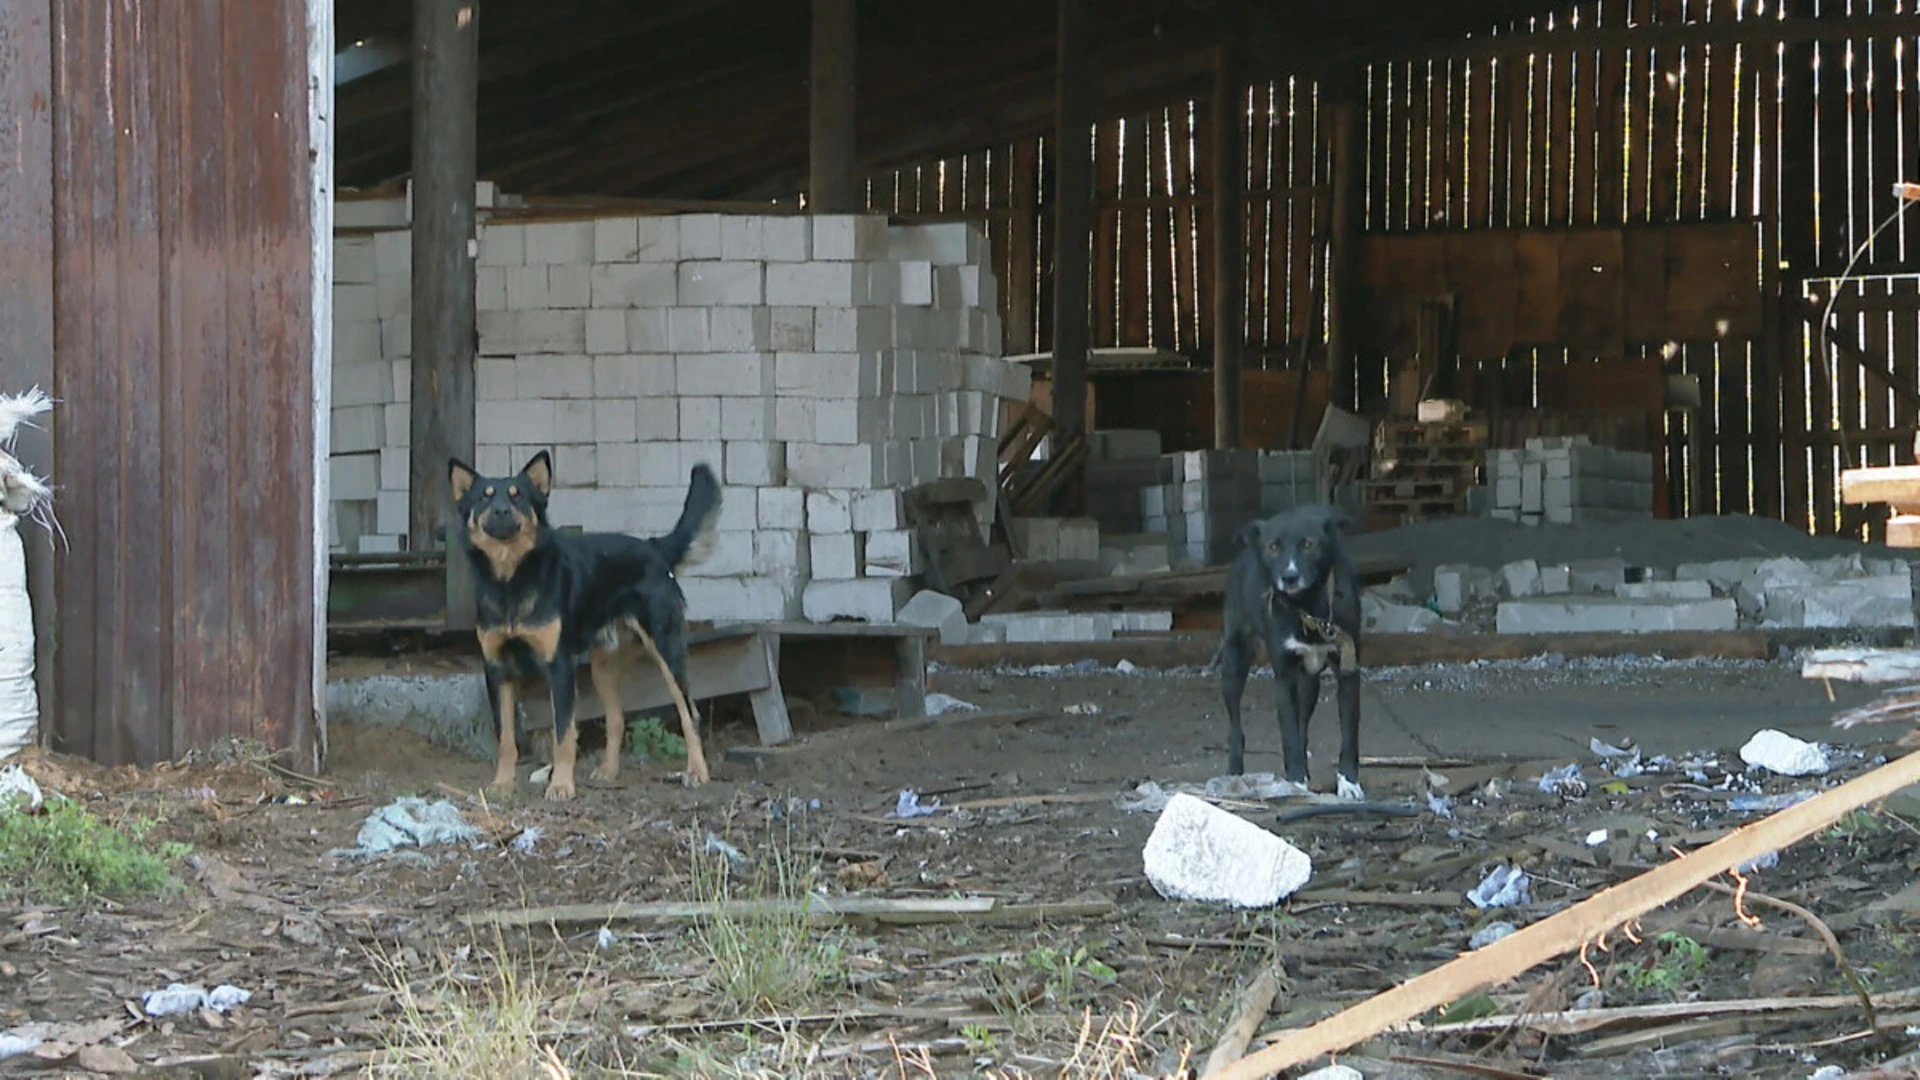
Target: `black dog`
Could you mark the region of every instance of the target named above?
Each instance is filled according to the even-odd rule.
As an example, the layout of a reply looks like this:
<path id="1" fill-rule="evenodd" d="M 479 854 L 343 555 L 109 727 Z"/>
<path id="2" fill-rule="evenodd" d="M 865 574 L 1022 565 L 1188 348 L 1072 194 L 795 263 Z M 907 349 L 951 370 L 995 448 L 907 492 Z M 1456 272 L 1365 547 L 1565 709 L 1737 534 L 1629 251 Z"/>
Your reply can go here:
<path id="1" fill-rule="evenodd" d="M 572 798 L 578 732 L 573 722 L 578 668 L 589 664 L 592 684 L 606 709 L 607 747 L 595 780 L 617 779 L 624 721 L 619 698 L 621 675 L 638 647 L 659 667 L 677 708 L 687 749 L 686 782 L 695 786 L 710 778 L 686 684 L 685 598 L 673 574 L 712 519 L 720 501 L 719 483 L 707 465 L 695 465 L 680 519 L 668 535 L 650 539 L 610 533 L 564 534 L 551 529 L 545 514 L 553 476 L 550 455 L 542 450 L 514 477 L 484 478 L 459 460 L 449 461 L 453 497 L 462 528 L 454 531 L 473 568 L 478 635 L 497 740 L 495 789 L 511 790 L 515 782 L 517 697 L 522 682 L 543 679 L 550 685 L 554 729 L 554 763 L 545 794 L 556 801 Z"/>
<path id="2" fill-rule="evenodd" d="M 1263 644 L 1274 671 L 1283 749 L 1284 779 L 1303 784 L 1307 783 L 1307 724 L 1318 703 L 1321 671 L 1335 667 L 1341 734 L 1337 787 L 1342 799 L 1365 799 L 1358 781 L 1359 674 L 1356 656 L 1362 618 L 1357 573 L 1342 549 L 1342 532 L 1352 521 L 1334 507 L 1302 506 L 1245 526 L 1237 538 L 1240 548 L 1228 570 L 1223 617 L 1223 637 L 1217 656 L 1228 723 L 1228 773 L 1244 773 L 1244 737 L 1239 709 L 1258 644 Z"/>

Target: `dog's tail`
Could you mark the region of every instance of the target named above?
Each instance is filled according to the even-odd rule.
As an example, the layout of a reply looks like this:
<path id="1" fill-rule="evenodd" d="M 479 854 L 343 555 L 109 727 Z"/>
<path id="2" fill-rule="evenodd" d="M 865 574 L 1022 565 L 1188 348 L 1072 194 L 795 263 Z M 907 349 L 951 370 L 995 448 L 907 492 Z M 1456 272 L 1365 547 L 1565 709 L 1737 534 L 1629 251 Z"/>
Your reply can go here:
<path id="1" fill-rule="evenodd" d="M 672 531 L 657 541 L 670 567 L 678 569 L 694 546 L 708 532 L 716 517 L 721 500 L 720 486 L 711 468 L 705 464 L 696 464 L 692 470 L 689 488 L 682 512 Z"/>

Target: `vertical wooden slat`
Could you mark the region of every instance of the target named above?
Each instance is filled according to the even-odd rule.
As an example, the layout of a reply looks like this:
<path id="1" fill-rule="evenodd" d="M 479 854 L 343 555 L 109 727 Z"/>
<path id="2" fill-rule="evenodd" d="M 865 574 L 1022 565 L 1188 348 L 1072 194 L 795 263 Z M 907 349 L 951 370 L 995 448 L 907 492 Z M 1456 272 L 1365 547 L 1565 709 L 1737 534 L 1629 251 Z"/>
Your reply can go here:
<path id="1" fill-rule="evenodd" d="M 1196 192 L 1193 164 L 1195 133 L 1192 111 L 1183 103 L 1169 109 L 1168 142 L 1172 157 L 1170 184 L 1175 200 L 1172 208 L 1174 272 L 1172 283 L 1175 301 L 1175 331 L 1172 347 L 1189 352 L 1196 347 L 1198 317 L 1197 284 Z"/>
<path id="2" fill-rule="evenodd" d="M 1573 49 L 1560 48 L 1550 54 L 1551 88 L 1547 102 L 1549 117 L 1545 198 L 1548 206 L 1547 223 L 1554 225 L 1564 225 L 1573 221 L 1573 210 L 1578 194 L 1574 187 L 1574 164 L 1580 152 L 1573 128 L 1575 110 L 1579 107 L 1575 97 L 1578 62 Z M 1549 35 L 1547 39 L 1551 43 L 1556 35 Z"/>
<path id="3" fill-rule="evenodd" d="M 1133 117 L 1125 121 L 1120 189 L 1128 204 L 1119 217 L 1119 302 L 1122 341 L 1129 346 L 1144 346 L 1151 343 L 1148 252 L 1152 249 L 1151 225 L 1152 217 L 1148 202 L 1151 171 L 1148 163 L 1149 121 L 1143 117 Z"/>
<path id="4" fill-rule="evenodd" d="M 1274 82 L 1263 79 L 1252 86 L 1253 105 L 1248 146 L 1248 238 L 1246 254 L 1247 319 L 1250 341 L 1261 345 L 1258 356 L 1249 358 L 1250 366 L 1264 366 L 1266 348 L 1274 344 L 1270 333 L 1269 310 L 1269 267 L 1279 180 L 1274 173 L 1272 154 Z"/>
<path id="5" fill-rule="evenodd" d="M 964 181 L 960 207 L 969 214 L 980 215 L 988 209 L 987 189 L 989 174 L 988 155 L 987 151 L 977 151 L 963 157 Z"/>
<path id="6" fill-rule="evenodd" d="M 1193 276 L 1191 331 L 1185 346 L 1196 355 L 1206 355 L 1212 350 L 1213 334 L 1212 320 L 1214 277 L 1213 237 L 1214 139 L 1217 134 L 1211 99 L 1194 102 L 1191 123 L 1191 157 L 1189 166 L 1188 233 L 1192 243 L 1190 263 Z"/>
<path id="7" fill-rule="evenodd" d="M 1150 344 L 1160 348 L 1173 349 L 1177 344 L 1178 296 L 1175 289 L 1176 251 L 1174 244 L 1177 220 L 1169 201 L 1173 191 L 1169 170 L 1170 119 L 1164 110 L 1154 110 L 1148 120 L 1149 202 L 1149 286 L 1152 299 Z"/>
<path id="8" fill-rule="evenodd" d="M 1038 315 L 1036 268 L 1038 253 L 1038 146 L 1036 140 L 1023 140 L 1012 147 L 1009 178 L 1008 235 L 1009 267 L 1005 290 L 1008 300 L 1005 334 L 1014 353 L 1038 351 L 1037 327 Z"/>
<path id="9" fill-rule="evenodd" d="M 1431 105 L 1430 101 L 1434 88 L 1431 64 L 1424 60 L 1413 63 L 1408 70 L 1408 104 L 1403 121 L 1407 136 L 1405 172 L 1404 229 L 1423 229 L 1429 227 Z"/>
<path id="10" fill-rule="evenodd" d="M 1571 57 L 1574 67 L 1574 81 L 1572 129 L 1572 197 L 1571 222 L 1576 225 L 1589 225 L 1599 221 L 1598 168 L 1604 152 L 1599 145 L 1601 112 L 1599 53 L 1592 49 L 1572 50 Z M 1582 6 L 1591 19 L 1599 6 L 1596 2 Z M 1617 144 L 1619 139 L 1608 140 Z"/>
<path id="11" fill-rule="evenodd" d="M 1782 309 L 1778 295 L 1780 284 L 1778 141 L 1779 118 L 1777 49 L 1761 48 L 1744 52 L 1742 71 L 1747 76 L 1742 101 L 1753 106 L 1755 123 L 1745 124 L 1753 171 L 1759 182 L 1758 210 L 1761 220 L 1760 264 L 1763 328 L 1753 347 L 1755 377 L 1758 383 L 1754 395 L 1754 483 L 1757 515 L 1785 519 L 1792 510 L 1784 495 L 1784 478 L 1789 459 L 1782 417 L 1786 367 L 1790 358 L 1783 356 L 1778 333 L 1774 331 Z"/>
<path id="12" fill-rule="evenodd" d="M 1119 124 L 1111 121 L 1097 125 L 1095 132 L 1093 171 L 1095 187 L 1090 290 L 1092 312 L 1091 339 L 1094 347 L 1110 347 L 1118 344 L 1117 275 L 1119 236 L 1118 230 L 1119 168 Z"/>
<path id="13" fill-rule="evenodd" d="M 1894 38 L 1889 36 L 1868 42 L 1871 83 L 1864 120 L 1869 128 L 1872 148 L 1866 191 L 1868 196 L 1863 205 L 1863 225 L 1870 232 L 1892 208 L 1888 205 L 1889 189 L 1894 184 L 1912 178 L 1903 174 L 1903 166 L 1920 165 L 1920 146 L 1910 143 L 1905 147 L 1907 160 L 1902 162 L 1898 111 L 1900 103 L 1896 82 L 1898 72 Z M 1877 267 L 1891 266 L 1899 257 L 1899 233 L 1891 227 L 1881 234 L 1863 263 Z M 1910 35 L 1905 42 L 1910 77 L 1920 65 L 1920 41 Z M 1873 6 L 1881 11 L 1889 7 L 1887 0 L 1876 0 Z M 1915 10 L 1910 3 L 1905 9 L 1909 14 Z"/>
<path id="14" fill-rule="evenodd" d="M 1389 182 L 1393 164 L 1392 134 L 1394 90 L 1393 65 L 1377 64 L 1368 70 L 1367 194 L 1364 226 L 1369 231 L 1384 231 L 1394 228 L 1393 217 L 1389 210 L 1389 192 L 1399 190 Z M 1289 79 L 1280 82 L 1282 102 L 1289 101 Z M 1281 130 L 1276 126 L 1275 140 L 1277 159 L 1283 144 Z"/>
<path id="15" fill-rule="evenodd" d="M 1858 316 L 1841 319 L 1845 333 L 1856 335 L 1870 356 L 1885 359 L 1898 371 L 1904 359 L 1891 351 L 1891 325 L 1888 310 L 1892 295 L 1891 281 L 1882 278 L 1860 282 L 1860 294 L 1864 300 L 1863 309 Z M 1891 391 L 1881 379 L 1866 380 L 1863 389 L 1864 401 L 1862 427 L 1871 432 L 1884 432 L 1896 426 Z M 1892 444 L 1875 438 L 1863 463 L 1869 465 L 1891 465 L 1894 461 Z"/>
<path id="16" fill-rule="evenodd" d="M 1749 139 L 1747 133 L 1736 128 L 1739 48 L 1732 44 L 1715 44 L 1702 50 L 1707 70 L 1703 73 L 1708 97 L 1705 139 L 1704 215 L 1711 220 L 1724 220 L 1733 214 L 1733 194 L 1736 181 L 1735 163 L 1737 154 Z M 1731 6 L 1723 0 L 1714 7 L 1716 23 L 1731 23 L 1730 16 L 1720 15 Z"/>
<path id="17" fill-rule="evenodd" d="M 1680 116 L 1686 81 L 1683 77 L 1684 53 L 1680 47 L 1670 45 L 1650 49 L 1651 101 L 1650 132 L 1651 147 L 1649 220 L 1655 222 L 1676 222 L 1681 204 L 1679 175 L 1681 126 Z M 1654 0 L 1654 21 L 1658 24 L 1682 22 L 1684 11 L 1683 0 Z"/>
<path id="18" fill-rule="evenodd" d="M 1626 178 L 1625 211 L 1627 221 L 1641 222 L 1648 220 L 1652 161 L 1652 134 L 1654 119 L 1654 99 L 1658 76 L 1652 49 L 1630 46 L 1625 51 L 1626 83 L 1626 133 L 1625 150 Z M 1628 18 L 1632 27 L 1644 26 L 1651 18 L 1653 0 L 1626 0 Z"/>
<path id="19" fill-rule="evenodd" d="M 1319 116 L 1313 83 L 1301 77 L 1295 81 L 1296 114 L 1292 132 L 1292 189 L 1288 281 L 1289 291 L 1287 340 L 1297 347 L 1309 334 L 1313 319 L 1314 267 L 1321 246 L 1315 234 L 1317 188 L 1322 178 L 1318 165 L 1322 142 L 1317 136 Z"/>
<path id="20" fill-rule="evenodd" d="M 1455 193 L 1452 187 L 1455 153 L 1457 115 L 1452 98 L 1454 82 L 1451 61 L 1435 60 L 1430 68 L 1429 110 L 1427 115 L 1428 145 L 1428 207 L 1423 224 L 1427 228 L 1457 226 L 1459 218 L 1453 214 Z"/>
<path id="21" fill-rule="evenodd" d="M 1526 224 L 1530 227 L 1543 227 L 1553 223 L 1551 191 L 1552 161 L 1557 147 L 1564 148 L 1564 140 L 1557 144 L 1552 141 L 1551 119 L 1555 111 L 1553 97 L 1553 58 L 1551 52 L 1541 49 L 1531 56 L 1530 136 L 1528 148 L 1528 187 Z M 1550 36 L 1542 33 L 1539 38 L 1545 39 Z M 1536 47 L 1546 43 L 1536 41 Z"/>
<path id="22" fill-rule="evenodd" d="M 1815 42 L 1815 63 L 1810 100 L 1814 115 L 1816 147 L 1813 155 L 1816 261 L 1810 272 L 1821 274 L 1838 274 L 1846 263 L 1851 246 L 1848 227 L 1849 179 L 1846 168 L 1849 145 L 1847 95 L 1849 90 L 1845 65 L 1847 50 L 1844 42 Z"/>
<path id="23" fill-rule="evenodd" d="M 1492 209 L 1495 187 L 1494 174 L 1501 166 L 1503 139 L 1496 117 L 1496 64 L 1490 60 L 1476 60 L 1467 66 L 1468 98 L 1471 117 L 1463 147 L 1468 166 L 1463 225 L 1472 228 L 1486 227 L 1494 222 Z"/>
<path id="24" fill-rule="evenodd" d="M 1524 201 L 1526 185 L 1521 173 L 1526 159 L 1528 130 L 1527 103 L 1530 85 L 1525 57 L 1507 50 L 1495 62 L 1495 128 L 1493 138 L 1495 158 L 1492 173 L 1492 225 L 1501 228 L 1519 226 L 1524 217 L 1516 211 L 1516 204 Z"/>
<path id="25" fill-rule="evenodd" d="M 1276 84 L 1276 118 L 1272 133 L 1272 155 L 1276 189 L 1272 209 L 1273 216 L 1272 239 L 1268 252 L 1268 325 L 1267 338 L 1270 348 L 1281 348 L 1292 339 L 1290 308 L 1293 288 L 1292 258 L 1296 237 L 1297 217 L 1295 207 L 1301 181 L 1296 166 L 1296 128 L 1304 122 L 1302 117 L 1301 88 L 1305 83 L 1301 78 L 1282 78 Z"/>
<path id="26" fill-rule="evenodd" d="M 985 170 L 983 204 L 990 214 L 989 242 L 996 282 L 1000 284 L 997 294 L 998 313 L 1001 319 L 1003 354 L 1014 355 L 1025 352 L 1025 348 L 1015 348 L 1011 330 L 1010 308 L 1012 298 L 1009 285 L 1011 279 L 1013 215 L 1010 211 L 1012 148 L 1002 143 L 989 150 L 987 166 Z"/>
<path id="27" fill-rule="evenodd" d="M 1892 313 L 1889 350 L 1885 355 L 1889 356 L 1902 376 L 1909 380 L 1910 385 L 1920 384 L 1920 306 L 1914 303 L 1920 299 L 1920 279 L 1911 276 L 1892 280 L 1894 294 L 1903 309 Z M 1920 426 L 1920 413 L 1913 406 L 1903 405 L 1896 411 L 1897 423 L 1903 430 Z M 1902 463 L 1915 463 L 1915 458 L 1909 441 L 1904 439 L 1894 447 L 1897 456 L 1892 460 Z"/>

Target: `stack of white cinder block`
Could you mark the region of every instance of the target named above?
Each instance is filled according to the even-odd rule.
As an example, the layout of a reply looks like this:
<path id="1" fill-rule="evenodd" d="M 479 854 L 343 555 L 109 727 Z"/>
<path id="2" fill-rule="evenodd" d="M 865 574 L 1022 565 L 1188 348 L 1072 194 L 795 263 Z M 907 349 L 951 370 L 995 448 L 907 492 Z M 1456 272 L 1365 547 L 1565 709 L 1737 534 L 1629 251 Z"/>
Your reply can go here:
<path id="1" fill-rule="evenodd" d="M 384 230 L 339 236 L 335 246 L 330 504 L 333 512 L 331 539 L 336 552 L 391 553 L 403 548 L 409 510 L 406 491 L 410 337 L 410 248 L 406 231 Z"/>
<path id="2" fill-rule="evenodd" d="M 681 509 L 693 465 L 707 463 L 723 481 L 723 502 L 712 541 L 682 575 L 691 618 L 721 621 L 893 619 L 922 567 L 902 514 L 901 491 L 942 477 L 979 476 L 992 492 L 1001 397 L 1026 400 L 1028 372 L 1001 360 L 996 290 L 979 230 L 963 224 L 890 228 L 883 217 L 695 215 L 488 223 L 482 230 L 477 275 L 476 467 L 495 474 L 519 468 L 537 449 L 553 448 L 556 477 L 550 512 L 556 524 L 653 536 L 671 529 Z M 398 469 L 404 523 L 404 448 Z"/>
<path id="3" fill-rule="evenodd" d="M 1529 438 L 1523 450 L 1493 450 L 1488 457 L 1492 492 L 1492 516 L 1531 525 L 1544 523 L 1567 524 L 1652 517 L 1653 506 L 1652 458 L 1650 454 L 1593 446 L 1585 435 Z"/>

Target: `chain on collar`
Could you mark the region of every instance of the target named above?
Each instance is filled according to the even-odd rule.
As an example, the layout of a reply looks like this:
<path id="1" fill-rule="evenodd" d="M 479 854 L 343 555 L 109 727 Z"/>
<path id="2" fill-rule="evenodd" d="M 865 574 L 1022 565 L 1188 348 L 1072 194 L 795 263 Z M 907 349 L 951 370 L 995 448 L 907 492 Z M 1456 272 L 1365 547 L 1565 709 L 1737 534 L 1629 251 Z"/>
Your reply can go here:
<path id="1" fill-rule="evenodd" d="M 1276 588 L 1270 587 L 1266 596 L 1270 606 L 1286 605 L 1294 610 L 1304 630 L 1334 647 L 1337 655 L 1337 670 L 1343 673 L 1358 672 L 1357 646 L 1352 636 L 1328 618 L 1323 618 L 1309 612 Z M 1328 613 L 1332 610 L 1332 583 L 1328 582 Z"/>

